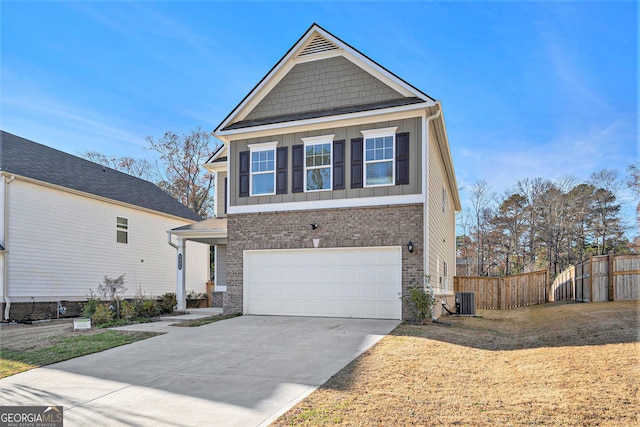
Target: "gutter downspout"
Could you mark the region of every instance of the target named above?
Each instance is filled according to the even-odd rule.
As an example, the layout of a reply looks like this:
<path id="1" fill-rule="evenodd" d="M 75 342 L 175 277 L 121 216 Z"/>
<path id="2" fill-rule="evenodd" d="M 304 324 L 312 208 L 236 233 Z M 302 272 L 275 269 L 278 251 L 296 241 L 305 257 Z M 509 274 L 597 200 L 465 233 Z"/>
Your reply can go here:
<path id="1" fill-rule="evenodd" d="M 429 283 L 427 278 L 429 275 L 429 195 L 429 170 L 428 166 L 429 158 L 429 146 L 430 142 L 429 137 L 429 125 L 431 121 L 439 117 L 441 113 L 441 105 L 440 101 L 436 101 L 437 111 L 431 116 L 425 117 L 424 122 L 423 133 L 426 143 L 424 148 L 423 163 L 423 194 L 425 195 L 424 199 L 424 237 L 423 235 L 424 248 L 423 252 L 424 256 L 423 262 L 424 280 L 424 288 L 428 289 L 434 301 L 431 308 L 433 313 L 435 305 L 435 292 L 433 288 Z M 436 320 L 435 316 L 432 316 L 432 320 Z"/>
<path id="2" fill-rule="evenodd" d="M 8 179 L 5 175 L 4 188 L 3 220 L 4 218 L 3 231 L 4 235 L 3 237 L 4 249 L 5 251 L 3 255 L 3 298 L 5 303 L 4 320 L 9 320 L 9 317 L 11 302 L 8 296 L 8 255 L 7 244 L 9 236 L 9 221 L 8 214 L 9 216 L 8 201 L 8 185 L 15 180 L 15 176 L 11 175 Z"/>
<path id="3" fill-rule="evenodd" d="M 186 277 L 185 273 L 186 267 L 186 241 L 178 236 L 178 245 L 174 244 L 171 240 L 171 234 L 168 230 L 167 235 L 167 243 L 171 246 L 176 249 L 177 268 L 176 291 L 177 309 L 182 311 L 186 310 Z"/>
<path id="4" fill-rule="evenodd" d="M 168 231 L 167 232 L 167 243 L 175 249 L 178 249 L 178 246 L 172 242 L 171 238 L 172 234 Z"/>

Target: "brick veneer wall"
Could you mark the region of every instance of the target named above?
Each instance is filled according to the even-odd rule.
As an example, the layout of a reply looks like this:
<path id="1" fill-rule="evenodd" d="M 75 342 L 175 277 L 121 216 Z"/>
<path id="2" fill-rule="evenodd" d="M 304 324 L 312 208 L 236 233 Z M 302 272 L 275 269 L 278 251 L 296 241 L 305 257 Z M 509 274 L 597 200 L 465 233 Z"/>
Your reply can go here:
<path id="1" fill-rule="evenodd" d="M 18 321 L 51 319 L 76 317 L 80 316 L 83 312 L 84 305 L 87 301 L 63 301 L 63 305 L 67 308 L 64 315 L 57 313 L 58 307 L 57 302 L 37 302 L 34 304 L 30 302 L 11 303 L 9 316 L 11 320 Z M 3 302 L 0 307 L 2 315 L 4 315 L 5 304 Z"/>
<path id="2" fill-rule="evenodd" d="M 411 205 L 385 206 L 372 207 L 247 214 L 228 215 L 227 289 L 224 296 L 224 313 L 243 312 L 243 250 L 249 250 L 313 248 L 312 239 L 320 239 L 320 248 L 345 247 L 402 246 L 402 281 L 403 293 L 413 282 L 422 283 L 423 261 L 424 248 L 423 243 L 423 204 L 413 204 Z M 414 252 L 409 254 L 406 244 L 411 240 L 414 244 Z M 409 317 L 403 303 L 403 320 Z M 318 229 L 312 230 L 310 223 L 318 223 Z"/>

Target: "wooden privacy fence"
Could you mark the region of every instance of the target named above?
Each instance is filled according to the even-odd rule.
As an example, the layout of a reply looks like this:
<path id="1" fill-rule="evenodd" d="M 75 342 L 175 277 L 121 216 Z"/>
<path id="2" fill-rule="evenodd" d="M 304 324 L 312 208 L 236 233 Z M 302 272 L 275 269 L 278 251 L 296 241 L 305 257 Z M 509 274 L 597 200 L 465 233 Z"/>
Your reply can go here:
<path id="1" fill-rule="evenodd" d="M 616 255 L 611 252 L 607 255 L 591 256 L 582 262 L 568 268 L 558 275 L 550 287 L 550 301 L 575 300 L 586 302 L 594 302 L 632 300 L 640 300 L 640 254 L 620 254 Z"/>
<path id="2" fill-rule="evenodd" d="M 476 295 L 476 307 L 483 309 L 498 309 L 513 308 L 544 303 L 546 298 L 547 271 L 543 270 L 514 276 L 500 277 L 454 277 L 454 288 L 455 292 L 474 292 Z"/>

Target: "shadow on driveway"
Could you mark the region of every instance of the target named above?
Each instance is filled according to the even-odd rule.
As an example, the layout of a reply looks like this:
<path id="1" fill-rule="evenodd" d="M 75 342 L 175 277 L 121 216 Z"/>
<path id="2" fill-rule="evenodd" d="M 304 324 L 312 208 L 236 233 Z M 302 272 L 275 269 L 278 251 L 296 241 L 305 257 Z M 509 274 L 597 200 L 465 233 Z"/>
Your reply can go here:
<path id="1" fill-rule="evenodd" d="M 169 333 L 138 342 L 26 372 L 0 380 L 0 405 L 63 405 L 65 426 L 106 425 L 254 426 L 267 424 L 307 395 L 398 325 L 400 321 L 380 320 L 264 316 L 244 316 L 193 328 L 165 328 Z"/>

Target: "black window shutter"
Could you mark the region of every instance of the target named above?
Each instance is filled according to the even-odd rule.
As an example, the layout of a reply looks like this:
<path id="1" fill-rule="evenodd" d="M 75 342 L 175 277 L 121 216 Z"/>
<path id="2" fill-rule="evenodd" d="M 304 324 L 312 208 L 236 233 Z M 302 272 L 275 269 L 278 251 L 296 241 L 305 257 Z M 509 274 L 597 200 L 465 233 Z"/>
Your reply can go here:
<path id="1" fill-rule="evenodd" d="M 351 140 L 351 188 L 363 188 L 363 138 L 355 138 Z"/>
<path id="2" fill-rule="evenodd" d="M 301 144 L 297 145 L 292 145 L 292 192 L 297 193 L 304 192 L 304 145 Z"/>
<path id="3" fill-rule="evenodd" d="M 396 135 L 396 185 L 400 185 L 409 184 L 409 133 L 400 133 Z"/>
<path id="4" fill-rule="evenodd" d="M 227 189 L 228 179 L 229 178 L 225 177 L 224 182 L 224 213 L 227 214 Z"/>
<path id="5" fill-rule="evenodd" d="M 344 160 L 345 152 L 344 154 L 345 141 L 343 140 L 333 141 L 333 190 L 345 190 L 345 177 Z"/>
<path id="6" fill-rule="evenodd" d="M 250 164 L 250 151 L 239 152 L 239 197 L 249 197 L 249 186 Z"/>
<path id="7" fill-rule="evenodd" d="M 286 194 L 288 189 L 287 186 L 287 175 L 288 147 L 278 147 L 276 153 L 276 194 Z"/>

